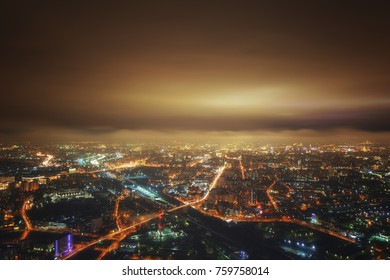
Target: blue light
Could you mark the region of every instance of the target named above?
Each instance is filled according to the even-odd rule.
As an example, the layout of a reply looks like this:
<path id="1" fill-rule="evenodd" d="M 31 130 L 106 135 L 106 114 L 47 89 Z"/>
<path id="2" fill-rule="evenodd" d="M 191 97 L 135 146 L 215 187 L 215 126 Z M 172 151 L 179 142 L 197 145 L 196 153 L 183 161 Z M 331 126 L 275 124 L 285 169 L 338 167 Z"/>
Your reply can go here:
<path id="1" fill-rule="evenodd" d="M 243 260 L 247 260 L 249 258 L 248 254 L 244 251 L 240 251 L 240 259 Z"/>
<path id="2" fill-rule="evenodd" d="M 67 239 L 67 250 L 68 252 L 72 250 L 72 245 L 71 234 L 68 234 Z"/>
<path id="3" fill-rule="evenodd" d="M 59 255 L 58 240 L 55 240 L 55 256 L 58 256 Z"/>

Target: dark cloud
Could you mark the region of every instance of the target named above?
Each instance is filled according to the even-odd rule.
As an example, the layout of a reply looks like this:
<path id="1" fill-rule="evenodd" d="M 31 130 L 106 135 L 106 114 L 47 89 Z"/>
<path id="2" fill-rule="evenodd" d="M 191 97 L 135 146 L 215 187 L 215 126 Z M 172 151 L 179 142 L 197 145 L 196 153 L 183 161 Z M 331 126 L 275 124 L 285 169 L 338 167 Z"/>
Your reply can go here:
<path id="1" fill-rule="evenodd" d="M 1 42 L 0 47 L 0 88 L 1 94 L 0 135 L 12 137 L 44 128 L 65 129 L 87 134 L 109 134 L 121 130 L 135 130 L 260 131 L 296 131 L 306 129 L 320 131 L 342 128 L 371 132 L 389 132 L 390 52 L 390 24 L 387 1 L 344 1 L 340 2 L 318 1 L 241 1 L 217 0 L 213 1 L 65 1 L 8 1 L 2 5 L 0 21 Z"/>
<path id="2" fill-rule="evenodd" d="M 390 111 L 386 108 L 367 108 L 345 111 L 334 111 L 330 112 L 306 115 L 286 116 L 270 116 L 260 117 L 256 116 L 238 117 L 228 115 L 208 117 L 179 115 L 174 117 L 162 116 L 144 116 L 138 119 L 135 115 L 128 118 L 114 116 L 94 115 L 89 114 L 83 115 L 69 114 L 65 115 L 60 112 L 56 115 L 40 116 L 40 118 L 30 119 L 13 125 L 12 127 L 4 126 L 0 128 L 0 133 L 14 134 L 31 131 L 30 127 L 55 127 L 63 129 L 72 129 L 82 131 L 88 134 L 99 134 L 110 133 L 121 130 L 185 131 L 191 130 L 200 131 L 217 131 L 221 132 L 226 131 L 238 132 L 247 131 L 268 131 L 279 132 L 286 131 L 313 130 L 322 131 L 347 128 L 348 129 L 360 130 L 370 132 L 386 132 L 390 131 L 390 126 L 387 121 L 390 117 Z"/>

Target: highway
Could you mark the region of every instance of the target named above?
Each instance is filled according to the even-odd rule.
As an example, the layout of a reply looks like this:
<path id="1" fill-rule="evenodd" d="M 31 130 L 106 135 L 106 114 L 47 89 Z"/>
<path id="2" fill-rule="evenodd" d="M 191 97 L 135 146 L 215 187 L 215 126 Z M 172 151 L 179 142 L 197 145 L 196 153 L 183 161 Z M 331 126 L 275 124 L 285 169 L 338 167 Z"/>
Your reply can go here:
<path id="1" fill-rule="evenodd" d="M 267 188 L 266 193 L 269 199 L 275 210 L 278 210 L 278 207 L 276 202 L 270 193 L 270 192 L 274 186 L 277 182 L 278 181 L 275 181 Z"/>
<path id="2" fill-rule="evenodd" d="M 239 160 L 240 166 L 241 171 L 242 179 L 245 180 L 245 169 L 242 163 L 242 160 Z"/>
<path id="3" fill-rule="evenodd" d="M 189 166 L 189 167 L 193 167 L 196 166 L 196 165 L 204 162 L 204 159 L 198 159 L 200 160 L 196 160 L 190 163 Z"/>
<path id="4" fill-rule="evenodd" d="M 116 235 L 128 232 L 133 229 L 154 219 L 158 217 L 161 214 L 156 214 L 149 218 L 142 221 L 116 231 L 108 234 L 97 239 L 91 242 L 81 246 L 70 253 L 62 257 L 61 259 L 68 259 L 72 257 L 78 253 L 100 242 L 110 239 L 114 238 Z"/>
<path id="5" fill-rule="evenodd" d="M 283 182 L 276 178 L 276 180 L 267 188 L 266 193 L 275 210 L 278 210 L 278 206 L 275 200 L 271 194 L 270 192 L 275 185 L 277 183 L 281 184 L 283 187 L 287 188 L 288 191 L 291 192 L 294 190 L 289 186 Z"/>
<path id="6" fill-rule="evenodd" d="M 233 221 L 240 222 L 279 222 L 292 223 L 325 233 L 343 240 L 354 243 L 356 241 L 341 234 L 336 231 L 323 228 L 313 225 L 301 220 L 288 218 L 289 217 L 268 218 L 266 219 L 257 217 L 257 218 L 234 217 L 229 219 Z M 281 181 L 277 177 L 276 180 L 267 188 L 266 192 L 269 199 L 275 210 L 278 210 L 278 206 L 275 200 L 272 196 L 270 192 L 275 185 L 279 182 L 283 186 L 288 189 L 289 193 L 293 191 L 291 187 Z M 206 215 L 215 217 L 221 219 L 226 220 L 227 218 L 223 216 L 215 214 L 212 214 L 204 210 L 200 207 L 196 208 L 196 209 Z M 215 187 L 219 178 L 223 174 L 221 172 L 214 181 L 212 186 L 207 193 L 204 198 L 195 202 L 199 202 L 206 199 L 209 194 L 211 189 Z M 243 179 L 244 177 L 244 173 L 242 173 Z M 241 167 L 242 165 L 240 160 Z"/>
<path id="7" fill-rule="evenodd" d="M 281 181 L 278 182 L 283 186 L 288 189 L 289 192 L 293 192 L 293 189 L 289 186 L 283 182 Z"/>
<path id="8" fill-rule="evenodd" d="M 237 222 L 244 222 L 267 223 L 280 222 L 287 223 L 291 223 L 306 227 L 316 231 L 322 232 L 343 240 L 354 243 L 356 241 L 353 239 L 351 239 L 333 230 L 322 228 L 318 226 L 313 225 L 301 220 L 284 217 L 267 218 L 253 217 L 229 217 L 229 220 Z M 221 219 L 226 221 L 227 217 L 220 215 L 216 214 L 212 214 L 200 208 L 197 208 L 198 211 L 206 215 Z"/>
<path id="9" fill-rule="evenodd" d="M 122 196 L 118 196 L 115 203 L 115 207 L 114 216 L 116 221 L 117 229 L 119 230 L 121 229 L 121 225 L 119 209 L 119 205 L 120 201 L 124 199 L 124 197 Z"/>
<path id="10" fill-rule="evenodd" d="M 202 199 L 196 201 L 196 203 L 203 201 L 209 196 L 211 190 L 215 188 L 219 179 L 223 173 L 226 167 L 225 164 L 220 170 L 218 174 L 212 183 L 210 187 Z"/>
<path id="11" fill-rule="evenodd" d="M 33 227 L 31 222 L 28 216 L 27 217 L 26 209 L 31 200 L 27 199 L 26 199 L 23 204 L 21 211 L 21 214 L 23 219 L 26 226 L 26 227 L 23 233 L 20 238 L 20 240 L 26 239 L 28 235 L 31 230 L 33 230 Z"/>

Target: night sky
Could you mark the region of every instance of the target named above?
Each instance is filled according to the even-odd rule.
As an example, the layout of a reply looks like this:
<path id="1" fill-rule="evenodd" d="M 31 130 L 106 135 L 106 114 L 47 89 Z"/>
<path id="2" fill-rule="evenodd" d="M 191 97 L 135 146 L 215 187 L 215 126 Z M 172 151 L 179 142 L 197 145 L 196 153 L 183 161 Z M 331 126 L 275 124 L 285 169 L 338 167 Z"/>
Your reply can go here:
<path id="1" fill-rule="evenodd" d="M 390 142 L 390 5 L 383 1 L 249 1 L 242 0 L 198 1 L 29 1 L 6 0 L 0 4 L 0 89 L 1 93 L 0 126 L 0 141 L 93 140 L 119 141 L 176 139 L 209 140 L 304 141 L 315 141 L 368 140 Z"/>

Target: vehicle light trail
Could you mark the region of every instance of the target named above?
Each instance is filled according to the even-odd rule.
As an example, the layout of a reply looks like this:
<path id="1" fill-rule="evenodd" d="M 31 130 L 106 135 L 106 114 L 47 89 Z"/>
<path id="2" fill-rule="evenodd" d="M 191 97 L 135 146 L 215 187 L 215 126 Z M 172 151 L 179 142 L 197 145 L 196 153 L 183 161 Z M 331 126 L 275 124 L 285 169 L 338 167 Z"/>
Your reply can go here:
<path id="1" fill-rule="evenodd" d="M 119 205 L 120 201 L 124 199 L 124 197 L 122 196 L 118 196 L 115 203 L 115 207 L 114 216 L 116 221 L 117 229 L 120 230 L 121 228 L 121 224 L 119 212 Z"/>
<path id="2" fill-rule="evenodd" d="M 242 178 L 244 181 L 246 177 L 245 176 L 245 169 L 242 163 L 242 160 L 239 160 L 241 172 Z"/>
<path id="3" fill-rule="evenodd" d="M 296 219 L 292 219 L 287 217 L 263 218 L 243 218 L 245 217 L 235 218 L 229 217 L 229 220 L 237 222 L 246 222 L 267 223 L 280 222 L 287 223 L 291 223 L 295 224 L 312 229 L 313 230 L 318 231 L 349 242 L 354 243 L 357 241 L 349 238 L 333 230 L 331 230 L 312 225 L 304 221 Z M 206 215 L 221 219 L 226 221 L 226 217 L 216 214 L 212 214 L 199 208 L 197 208 L 198 211 Z"/>
<path id="4" fill-rule="evenodd" d="M 28 205 L 29 201 L 27 198 L 23 204 L 21 211 L 21 214 L 23 219 L 26 226 L 25 230 L 20 238 L 20 240 L 26 239 L 28 235 L 31 230 L 33 230 L 33 227 L 31 222 L 28 216 L 27 217 L 26 209 Z"/>
<path id="5" fill-rule="evenodd" d="M 196 201 L 196 203 L 203 201 L 209 196 L 211 190 L 215 188 L 219 179 L 223 173 L 226 167 L 225 164 L 220 170 L 218 174 L 214 180 L 210 187 L 202 199 Z"/>
<path id="6" fill-rule="evenodd" d="M 101 237 L 100 238 L 89 243 L 74 250 L 70 253 L 62 257 L 61 259 L 68 259 L 70 258 L 81 251 L 82 251 L 102 241 L 104 241 L 112 238 L 119 234 L 124 233 L 139 226 L 148 222 L 158 217 L 159 214 L 156 214 L 156 215 L 152 217 L 127 227 Z"/>
<path id="7" fill-rule="evenodd" d="M 278 207 L 276 202 L 270 193 L 271 190 L 277 182 L 278 181 L 274 181 L 267 189 L 266 191 L 267 195 L 275 210 L 278 210 Z"/>

